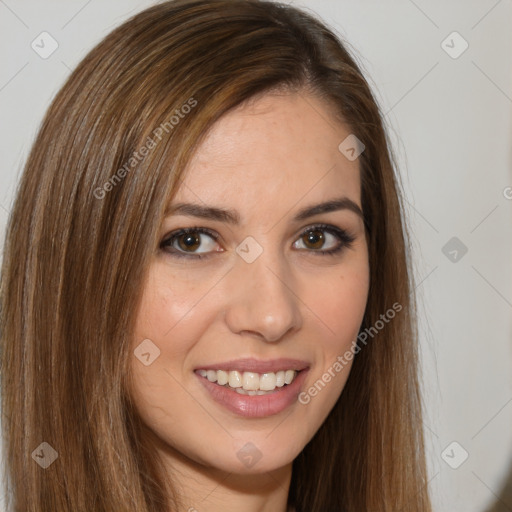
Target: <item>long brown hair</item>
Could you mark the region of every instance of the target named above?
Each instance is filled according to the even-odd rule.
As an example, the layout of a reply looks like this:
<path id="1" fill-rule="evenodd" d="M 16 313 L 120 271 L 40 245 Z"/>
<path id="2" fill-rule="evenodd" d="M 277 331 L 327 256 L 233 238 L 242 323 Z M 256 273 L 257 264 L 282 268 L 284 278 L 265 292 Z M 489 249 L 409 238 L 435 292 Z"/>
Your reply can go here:
<path id="1" fill-rule="evenodd" d="M 364 77 L 338 37 L 315 17 L 291 6 L 255 0 L 179 0 L 162 3 L 143 11 L 112 32 L 85 57 L 56 96 L 45 117 L 26 164 L 8 224 L 1 280 L 1 372 L 4 448 L 12 511 L 152 512 L 176 509 L 171 482 L 166 482 L 153 445 L 140 435 L 141 424 L 128 395 L 134 321 L 148 267 L 158 243 L 158 230 L 168 203 L 178 188 L 184 169 L 208 128 L 227 111 L 258 95 L 279 88 L 301 93 L 307 91 L 326 101 L 334 112 L 366 146 L 359 158 L 370 267 L 370 292 L 361 331 L 372 328 L 393 303 L 401 305 L 401 311 L 357 353 L 343 393 L 323 425 L 294 462 L 288 502 L 300 512 L 411 512 L 430 512 L 425 463 L 412 274 L 399 180 L 379 108 Z M 38 456 L 47 467 L 36 463 Z"/>

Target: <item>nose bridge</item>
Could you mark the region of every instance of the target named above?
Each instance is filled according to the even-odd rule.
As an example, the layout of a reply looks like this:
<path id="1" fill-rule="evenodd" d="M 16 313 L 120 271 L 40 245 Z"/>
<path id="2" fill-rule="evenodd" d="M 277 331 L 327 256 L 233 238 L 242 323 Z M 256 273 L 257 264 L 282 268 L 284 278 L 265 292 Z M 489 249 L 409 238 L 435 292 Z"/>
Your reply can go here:
<path id="1" fill-rule="evenodd" d="M 255 259 L 244 258 L 243 248 L 254 251 L 255 247 L 245 246 L 241 243 L 238 249 L 239 255 L 236 259 L 231 275 L 230 290 L 233 290 L 226 315 L 226 320 L 231 330 L 236 333 L 241 333 L 245 331 L 259 334 L 267 341 L 276 341 L 283 337 L 288 331 L 299 328 L 302 322 L 298 299 L 293 291 L 293 278 L 284 258 L 278 254 L 277 250 L 266 249 L 261 251 Z"/>

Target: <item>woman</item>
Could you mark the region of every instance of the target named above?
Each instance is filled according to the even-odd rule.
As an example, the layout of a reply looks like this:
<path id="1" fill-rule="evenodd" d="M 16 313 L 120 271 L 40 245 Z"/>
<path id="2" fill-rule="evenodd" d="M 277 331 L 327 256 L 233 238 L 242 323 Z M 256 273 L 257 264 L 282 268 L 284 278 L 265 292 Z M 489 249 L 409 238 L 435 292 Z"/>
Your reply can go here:
<path id="1" fill-rule="evenodd" d="M 51 105 L 29 157 L 9 223 L 2 272 L 2 390 L 6 460 L 12 510 L 21 511 L 342 511 L 430 511 L 423 444 L 412 278 L 398 184 L 379 110 L 363 75 L 342 44 L 319 20 L 293 7 L 254 0 L 176 0 L 143 11 L 107 36 L 78 66 Z"/>

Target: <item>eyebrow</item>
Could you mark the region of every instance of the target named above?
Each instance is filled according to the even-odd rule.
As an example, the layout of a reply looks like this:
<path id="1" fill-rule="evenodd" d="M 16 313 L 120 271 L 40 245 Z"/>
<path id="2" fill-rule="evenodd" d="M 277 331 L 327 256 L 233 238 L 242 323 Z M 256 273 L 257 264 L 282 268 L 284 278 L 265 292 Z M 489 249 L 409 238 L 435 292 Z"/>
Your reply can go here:
<path id="1" fill-rule="evenodd" d="M 169 206 L 165 213 L 166 216 L 175 215 L 183 215 L 223 222 L 235 225 L 240 224 L 240 214 L 235 210 L 227 209 L 211 206 L 189 203 L 178 203 Z M 364 215 L 358 204 L 346 197 L 340 197 L 328 201 L 313 205 L 308 206 L 298 211 L 293 220 L 296 221 L 301 221 L 313 216 L 326 213 L 343 210 L 348 210 L 353 212 L 364 220 Z"/>

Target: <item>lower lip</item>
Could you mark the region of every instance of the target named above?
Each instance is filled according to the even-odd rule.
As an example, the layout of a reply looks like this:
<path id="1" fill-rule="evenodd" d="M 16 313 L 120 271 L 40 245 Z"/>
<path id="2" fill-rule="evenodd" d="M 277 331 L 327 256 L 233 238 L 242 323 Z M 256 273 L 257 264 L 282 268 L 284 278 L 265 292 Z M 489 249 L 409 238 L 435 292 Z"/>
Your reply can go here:
<path id="1" fill-rule="evenodd" d="M 216 384 L 197 374 L 197 376 L 215 401 L 237 415 L 252 418 L 260 418 L 278 414 L 296 402 L 308 370 L 304 369 L 298 373 L 292 383 L 281 388 L 276 388 L 275 392 L 264 395 L 243 395 L 229 388 Z"/>

